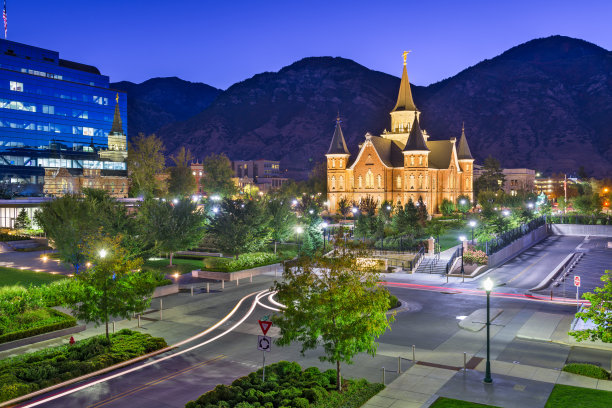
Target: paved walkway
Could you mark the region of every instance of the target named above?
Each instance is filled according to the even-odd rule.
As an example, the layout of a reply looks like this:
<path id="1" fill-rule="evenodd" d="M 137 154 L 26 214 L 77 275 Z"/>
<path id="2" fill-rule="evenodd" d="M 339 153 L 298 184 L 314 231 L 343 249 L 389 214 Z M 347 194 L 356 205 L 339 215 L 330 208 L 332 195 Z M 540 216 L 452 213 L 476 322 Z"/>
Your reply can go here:
<path id="1" fill-rule="evenodd" d="M 64 266 L 57 259 L 50 259 L 44 260 L 41 256 L 50 251 L 22 252 L 12 251 L 10 252 L 4 252 L 0 253 L 0 266 L 13 268 L 24 269 L 40 272 L 45 272 L 63 274 L 67 275 L 73 272 L 71 267 Z"/>

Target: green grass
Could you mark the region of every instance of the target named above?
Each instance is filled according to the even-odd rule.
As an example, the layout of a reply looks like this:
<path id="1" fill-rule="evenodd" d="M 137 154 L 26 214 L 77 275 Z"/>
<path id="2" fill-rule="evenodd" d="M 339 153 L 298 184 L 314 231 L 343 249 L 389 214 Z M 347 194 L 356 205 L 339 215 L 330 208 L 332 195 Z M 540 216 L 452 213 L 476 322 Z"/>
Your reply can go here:
<path id="1" fill-rule="evenodd" d="M 610 378 L 610 374 L 604 369 L 598 366 L 592 364 L 576 363 L 564 365 L 563 371 L 598 379 L 602 379 L 606 380 Z"/>
<path id="2" fill-rule="evenodd" d="M 465 401 L 447 398 L 440 397 L 429 407 L 434 408 L 463 408 L 476 407 L 474 408 L 483 407 L 493 407 L 495 406 L 479 404 Z"/>
<path id="3" fill-rule="evenodd" d="M 444 234 L 440 235 L 440 242 L 441 252 L 448 249 L 459 244 L 460 244 L 459 237 L 463 234 L 469 241 L 471 238 L 471 228 L 468 226 L 462 228 L 456 229 L 451 229 L 447 230 Z"/>
<path id="4" fill-rule="evenodd" d="M 0 267 L 0 286 L 7 286 L 18 285 L 27 286 L 31 285 L 40 286 L 66 277 L 62 275 L 56 275 L 45 272 L 36 272 L 28 270 L 23 270 L 14 268 Z"/>
<path id="5" fill-rule="evenodd" d="M 144 263 L 143 268 L 167 274 L 179 273 L 180 274 L 191 273 L 191 270 L 202 269 L 203 265 L 202 260 L 198 259 L 187 259 L 173 258 L 173 266 L 169 268 L 169 259 L 147 260 Z"/>
<path id="6" fill-rule="evenodd" d="M 607 408 L 612 406 L 612 392 L 564 385 L 556 384 L 544 408 L 558 408 L 562 407 L 581 408 Z"/>

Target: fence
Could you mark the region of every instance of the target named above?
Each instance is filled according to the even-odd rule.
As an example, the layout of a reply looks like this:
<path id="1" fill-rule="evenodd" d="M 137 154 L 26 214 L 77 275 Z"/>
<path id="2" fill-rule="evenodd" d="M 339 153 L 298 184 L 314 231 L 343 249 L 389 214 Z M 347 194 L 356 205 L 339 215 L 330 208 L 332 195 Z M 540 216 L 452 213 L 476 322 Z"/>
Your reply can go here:
<path id="1" fill-rule="evenodd" d="M 456 258 L 458 258 L 462 253 L 462 247 L 460 246 L 455 250 L 453 254 L 449 260 L 446 265 L 446 274 L 448 275 L 453 264 Z"/>
<path id="2" fill-rule="evenodd" d="M 546 224 L 546 216 L 542 216 L 518 227 L 508 231 L 488 241 L 480 243 L 475 248 L 484 251 L 488 256 L 502 249 L 518 239 L 542 226 Z"/>
<path id="3" fill-rule="evenodd" d="M 556 215 L 547 217 L 547 223 L 552 224 L 571 224 L 594 225 L 612 225 L 612 217 L 609 215 L 571 215 Z"/>

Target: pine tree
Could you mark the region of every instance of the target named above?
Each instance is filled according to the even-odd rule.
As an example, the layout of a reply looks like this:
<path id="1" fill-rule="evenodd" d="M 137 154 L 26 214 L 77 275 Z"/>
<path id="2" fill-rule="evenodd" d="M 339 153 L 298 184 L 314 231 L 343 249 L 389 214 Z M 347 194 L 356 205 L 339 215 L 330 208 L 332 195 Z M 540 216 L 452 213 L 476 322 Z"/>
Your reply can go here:
<path id="1" fill-rule="evenodd" d="M 27 213 L 24 207 L 19 213 L 14 223 L 14 228 L 17 229 L 22 230 L 26 230 L 31 228 L 31 221 L 27 214 Z"/>

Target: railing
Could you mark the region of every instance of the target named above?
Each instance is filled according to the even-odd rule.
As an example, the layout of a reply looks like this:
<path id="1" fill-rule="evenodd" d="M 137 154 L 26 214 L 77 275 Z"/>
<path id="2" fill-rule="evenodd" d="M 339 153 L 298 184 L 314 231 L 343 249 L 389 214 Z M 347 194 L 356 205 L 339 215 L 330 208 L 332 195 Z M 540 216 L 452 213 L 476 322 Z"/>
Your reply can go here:
<path id="1" fill-rule="evenodd" d="M 453 264 L 456 258 L 457 258 L 461 255 L 462 249 L 462 248 L 460 245 L 454 252 L 453 254 L 447 263 L 446 266 L 445 270 L 447 275 L 448 275 Z"/>
<path id="2" fill-rule="evenodd" d="M 575 215 L 569 214 L 571 215 L 555 215 L 547 217 L 547 223 L 564 224 L 570 224 L 593 225 L 612 225 L 612 217 L 608 215 Z"/>
<path id="3" fill-rule="evenodd" d="M 477 244 L 476 248 L 483 251 L 488 255 L 490 255 L 497 252 L 528 233 L 546 224 L 546 216 L 542 216 L 518 227 L 497 236 L 488 241 Z"/>
<path id="4" fill-rule="evenodd" d="M 425 252 L 425 248 L 423 247 L 421 247 L 414 258 L 409 262 L 411 263 L 410 268 L 412 271 L 416 266 L 417 268 L 419 264 L 422 260 L 424 256 Z"/>

